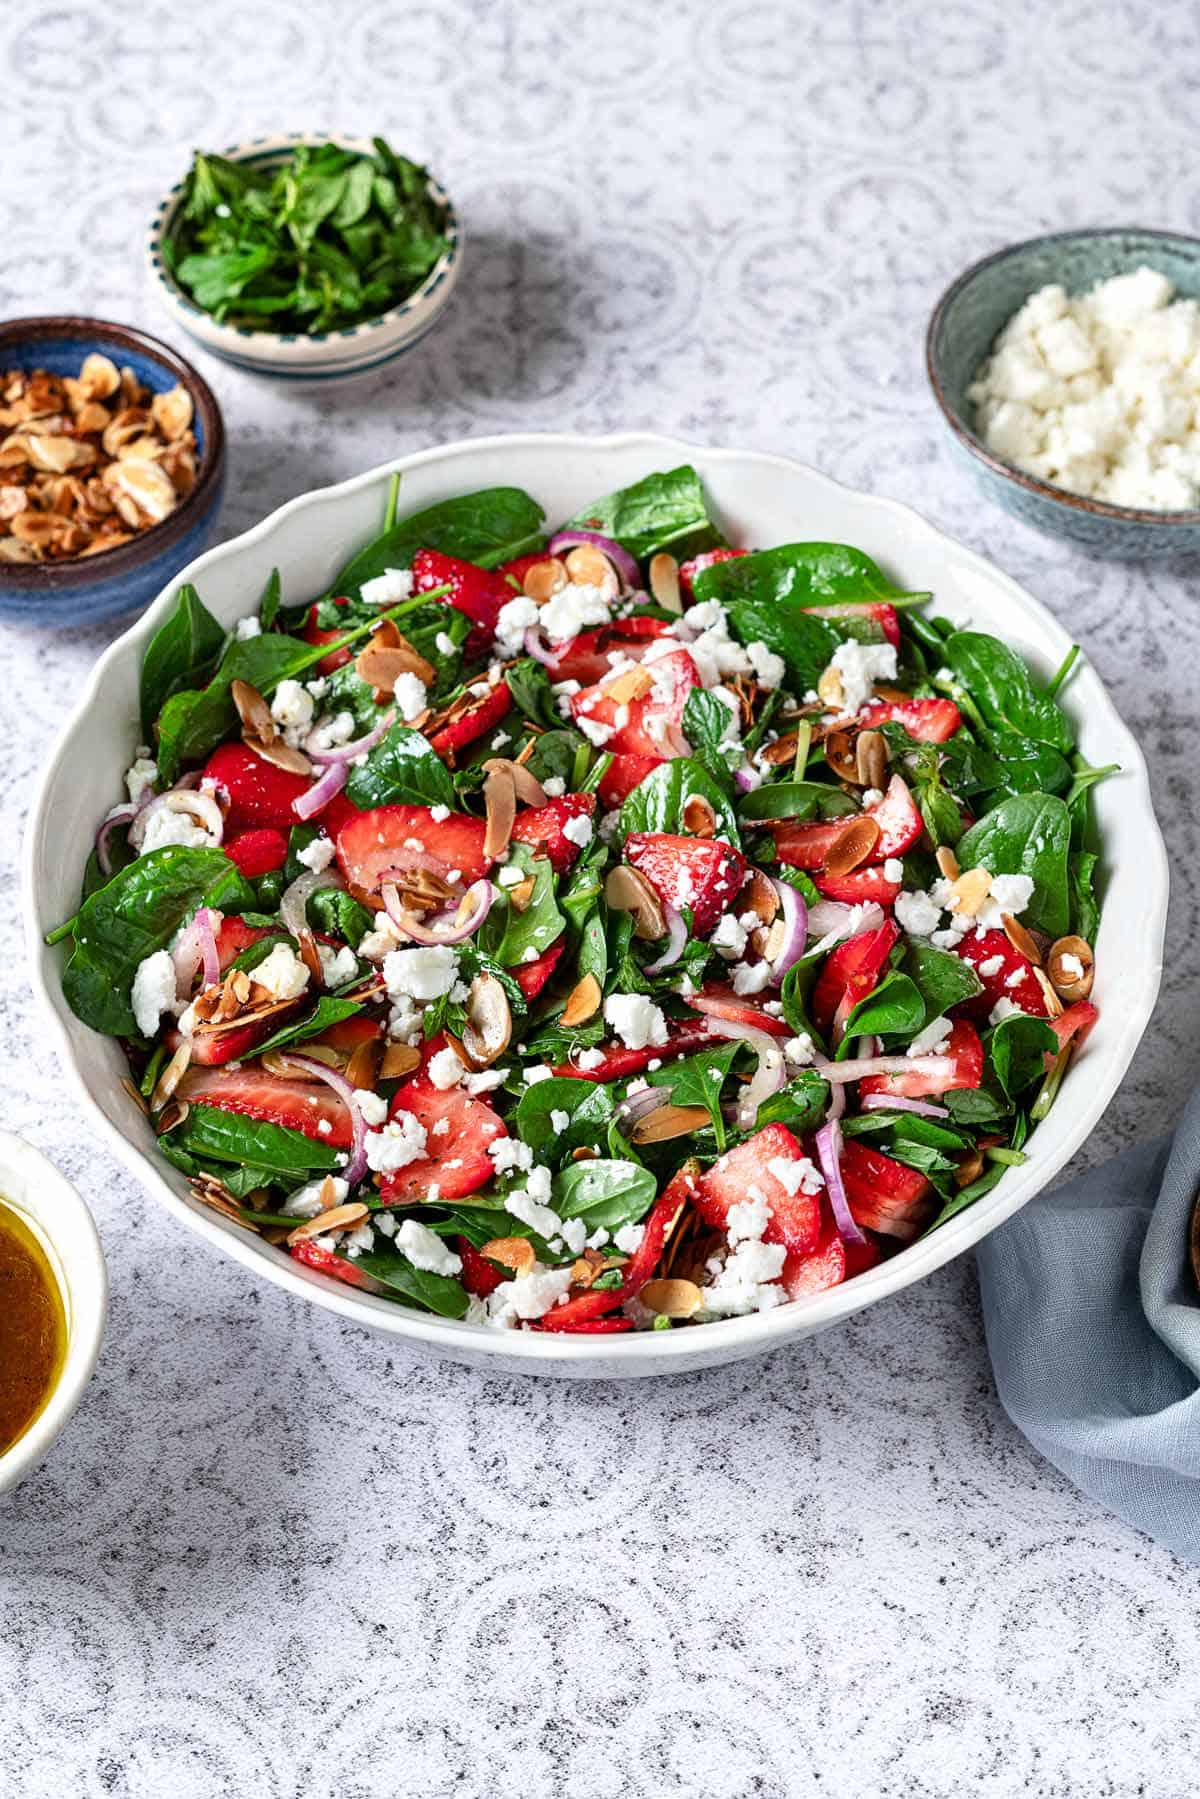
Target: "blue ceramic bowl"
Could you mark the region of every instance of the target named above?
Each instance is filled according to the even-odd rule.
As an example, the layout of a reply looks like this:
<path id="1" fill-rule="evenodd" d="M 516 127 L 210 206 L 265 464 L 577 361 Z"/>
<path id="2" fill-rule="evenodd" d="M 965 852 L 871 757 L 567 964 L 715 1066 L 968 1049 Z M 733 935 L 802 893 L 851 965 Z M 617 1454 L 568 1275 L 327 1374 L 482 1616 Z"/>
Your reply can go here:
<path id="1" fill-rule="evenodd" d="M 119 366 L 130 366 L 142 384 L 157 393 L 182 384 L 193 400 L 197 477 L 193 490 L 168 518 L 116 548 L 73 560 L 24 564 L 0 563 L 0 617 L 36 624 L 71 625 L 96 622 L 142 609 L 204 548 L 213 528 L 223 493 L 225 467 L 224 426 L 216 399 L 197 371 L 166 344 L 136 329 L 91 318 L 67 316 L 21 318 L 0 324 L 0 371 L 44 369 L 56 375 L 77 375 L 86 357 L 95 351 L 106 355 Z"/>
<path id="2" fill-rule="evenodd" d="M 1031 526 L 1073 542 L 1097 556 L 1142 560 L 1200 551 L 1200 511 L 1167 513 L 1123 508 L 1080 496 L 1021 472 L 984 445 L 977 433 L 967 390 L 990 353 L 998 333 L 1029 296 L 1047 283 L 1058 283 L 1070 293 L 1081 293 L 1097 282 L 1147 265 L 1168 277 L 1181 297 L 1200 298 L 1200 240 L 1168 232 L 1116 228 L 1055 233 L 1004 249 L 974 264 L 947 289 L 934 310 L 927 334 L 927 370 L 932 389 L 960 455 L 969 463 L 986 494 Z"/>

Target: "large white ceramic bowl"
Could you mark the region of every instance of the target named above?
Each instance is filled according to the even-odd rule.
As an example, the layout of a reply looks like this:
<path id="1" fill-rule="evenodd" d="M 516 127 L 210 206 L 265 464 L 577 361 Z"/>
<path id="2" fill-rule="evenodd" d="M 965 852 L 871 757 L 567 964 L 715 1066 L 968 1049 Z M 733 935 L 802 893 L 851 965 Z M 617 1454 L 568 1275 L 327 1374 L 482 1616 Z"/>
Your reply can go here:
<path id="1" fill-rule="evenodd" d="M 72 1185 L 39 1150 L 12 1133 L 0 1130 L 0 1197 L 17 1213 L 44 1248 L 63 1297 L 67 1328 L 67 1353 L 59 1378 L 43 1409 L 19 1438 L 0 1454 L 0 1495 L 42 1462 L 72 1416 L 95 1369 L 107 1311 L 107 1274 L 102 1248 L 90 1212 Z"/>
<path id="2" fill-rule="evenodd" d="M 60 738 L 40 784 L 27 837 L 24 881 L 31 980 L 55 1021 L 64 1066 L 94 1120 L 130 1168 L 190 1229 L 293 1294 L 438 1356 L 555 1376 L 615 1378 L 683 1372 L 748 1356 L 813 1333 L 914 1282 L 973 1245 L 1035 1195 L 1085 1141 L 1124 1075 L 1153 1007 L 1159 985 L 1167 893 L 1166 855 L 1153 812 L 1142 753 L 1089 665 L 1079 670 L 1066 695 L 1082 751 L 1091 764 L 1119 763 L 1124 771 L 1097 789 L 1097 813 L 1105 847 L 1104 911 L 1097 949 L 1099 1022 L 1035 1138 L 1029 1164 L 1009 1171 L 992 1193 L 935 1233 L 845 1285 L 768 1312 L 665 1333 L 631 1333 L 604 1340 L 502 1332 L 427 1316 L 319 1276 L 196 1204 L 181 1177 L 157 1156 L 150 1126 L 119 1085 L 125 1064 L 115 1043 L 78 1023 L 60 994 L 63 951 L 44 947 L 42 933 L 73 912 L 96 823 L 117 796 L 138 738 L 138 678 L 143 649 L 169 606 L 174 584 L 101 659 Z M 207 605 L 228 625 L 251 609 L 273 566 L 291 602 L 322 592 L 350 554 L 378 530 L 393 469 L 400 469 L 406 511 L 493 483 L 521 484 L 543 504 L 551 523 L 570 516 L 589 499 L 686 460 L 695 463 L 731 540 L 765 545 L 804 539 L 841 540 L 867 551 L 906 589 L 933 589 L 940 614 L 1000 633 L 1048 677 L 1071 643 L 1054 618 L 1016 583 L 897 503 L 850 491 L 812 470 L 777 456 L 709 450 L 645 433 L 598 439 L 555 434 L 476 440 L 422 452 L 289 503 L 248 533 L 199 557 L 179 578 L 194 581 Z"/>

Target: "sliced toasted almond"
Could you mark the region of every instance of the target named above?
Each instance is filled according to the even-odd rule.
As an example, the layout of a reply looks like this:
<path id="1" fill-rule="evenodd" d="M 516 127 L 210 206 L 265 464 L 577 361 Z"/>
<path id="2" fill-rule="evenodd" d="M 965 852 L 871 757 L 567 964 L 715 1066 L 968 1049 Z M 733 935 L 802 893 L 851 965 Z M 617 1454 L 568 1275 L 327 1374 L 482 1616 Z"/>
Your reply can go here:
<path id="1" fill-rule="evenodd" d="M 956 881 L 960 874 L 960 867 L 954 851 L 949 845 L 943 845 L 938 847 L 935 853 L 936 864 L 942 876 L 950 882 Z"/>
<path id="2" fill-rule="evenodd" d="M 483 763 L 484 773 L 505 772 L 512 780 L 516 797 L 522 804 L 542 808 L 547 802 L 547 796 L 541 784 L 523 763 L 505 758 L 492 757 Z"/>
<path id="3" fill-rule="evenodd" d="M 152 1095 L 150 1105 L 153 1112 L 159 1112 L 174 1094 L 192 1059 L 192 1040 L 185 1037 L 160 1074 Z"/>
<path id="4" fill-rule="evenodd" d="M 594 1017 L 599 1010 L 602 998 L 602 990 L 596 977 L 590 973 L 583 976 L 573 989 L 567 999 L 561 1018 L 561 1023 L 565 1028 L 572 1029 L 584 1024 Z"/>
<path id="5" fill-rule="evenodd" d="M 571 1273 L 571 1285 L 588 1289 L 601 1271 L 601 1259 L 595 1251 L 587 1252 L 572 1264 Z"/>
<path id="6" fill-rule="evenodd" d="M 268 703 L 262 694 L 251 684 L 236 678 L 231 685 L 231 696 L 243 727 L 263 743 L 271 742 L 277 735 L 277 728 Z"/>
<path id="7" fill-rule="evenodd" d="M 514 886 L 506 889 L 511 907 L 518 913 L 522 913 L 528 908 L 536 887 L 536 876 L 530 875 Z"/>
<path id="8" fill-rule="evenodd" d="M 638 1145 L 669 1141 L 679 1137 L 691 1135 L 709 1123 L 711 1117 L 704 1106 L 680 1106 L 665 1104 L 645 1114 L 634 1123 L 629 1134 L 631 1142 Z"/>
<path id="9" fill-rule="evenodd" d="M 485 854 L 494 861 L 506 856 L 516 815 L 516 798 L 515 785 L 510 765 L 505 764 L 487 774 L 484 785 L 484 798 L 486 817 L 486 828 L 484 844 Z"/>
<path id="10" fill-rule="evenodd" d="M 657 1278 L 646 1283 L 639 1289 L 638 1298 L 646 1308 L 660 1316 L 686 1319 L 695 1315 L 703 1306 L 703 1294 L 701 1288 L 689 1280 L 673 1278 Z"/>
<path id="11" fill-rule="evenodd" d="M 682 613 L 682 603 L 679 579 L 679 566 L 675 557 L 665 552 L 660 552 L 650 559 L 649 576 L 650 589 L 654 599 L 663 609 L 678 614 Z"/>
<path id="12" fill-rule="evenodd" d="M 961 1189 L 971 1184 L 981 1176 L 984 1166 L 984 1157 L 981 1149 L 976 1148 L 963 1156 L 958 1162 L 954 1178 L 956 1186 Z"/>
<path id="13" fill-rule="evenodd" d="M 150 404 L 152 418 L 164 438 L 171 442 L 181 438 L 191 425 L 194 411 L 192 399 L 187 389 L 178 384 L 170 390 L 154 395 Z"/>
<path id="14" fill-rule="evenodd" d="M 569 579 L 565 563 L 557 557 L 548 557 L 529 566 L 522 579 L 522 588 L 525 595 L 541 605 L 567 586 Z"/>
<path id="15" fill-rule="evenodd" d="M 634 933 L 641 941 L 655 941 L 666 934 L 666 922 L 662 903 L 656 891 L 640 872 L 622 863 L 610 871 L 605 881 L 605 899 L 612 910 L 630 913 L 634 919 Z"/>
<path id="16" fill-rule="evenodd" d="M 279 737 L 268 743 L 264 743 L 257 739 L 248 738 L 244 733 L 243 742 L 266 762 L 287 772 L 302 775 L 312 775 L 313 766 L 309 758 L 300 750 L 288 745 Z"/>
<path id="17" fill-rule="evenodd" d="M 984 867 L 975 867 L 961 873 L 951 884 L 948 900 L 949 909 L 960 917 L 975 917 L 988 896 L 991 884 L 991 873 Z"/>
<path id="18" fill-rule="evenodd" d="M 1047 1007 L 1048 1015 L 1052 1018 L 1061 1016 L 1064 1010 L 1063 1002 L 1043 967 L 1035 964 L 1033 971 L 1037 980 Z"/>
<path id="19" fill-rule="evenodd" d="M 873 690 L 875 697 L 896 704 L 907 704 L 911 702 L 912 695 L 898 688 L 878 683 L 873 683 Z"/>
<path id="20" fill-rule="evenodd" d="M 189 1183 L 197 1199 L 204 1205 L 254 1234 L 258 1232 L 258 1227 L 244 1218 L 232 1195 L 219 1181 L 207 1176 L 192 1177 Z"/>
<path id="21" fill-rule="evenodd" d="M 1001 915 L 1004 931 L 1013 947 L 1037 967 L 1042 964 L 1042 951 L 1036 940 L 1027 929 L 1015 916 L 1006 913 Z"/>
<path id="22" fill-rule="evenodd" d="M 331 1231 L 350 1229 L 364 1222 L 369 1216 L 369 1208 L 363 1202 L 348 1202 L 322 1211 L 313 1217 L 303 1221 L 289 1232 L 286 1241 L 291 1245 Z"/>
<path id="23" fill-rule="evenodd" d="M 412 674 L 428 687 L 436 682 L 436 670 L 413 646 L 403 639 L 396 646 L 380 643 L 373 638 L 359 654 L 355 664 L 356 672 L 363 681 L 377 690 L 391 695 L 399 678 L 405 674 Z"/>
<path id="24" fill-rule="evenodd" d="M 491 1066 L 508 1047 L 512 1033 L 512 1018 L 508 998 L 502 983 L 494 975 L 485 972 L 476 975 L 471 984 L 465 1008 L 466 1020 L 461 1041 L 461 1054 L 470 1067 L 477 1071 Z"/>
<path id="25" fill-rule="evenodd" d="M 294 1082 L 320 1082 L 320 1076 L 310 1070 L 285 1061 L 287 1051 L 269 1051 L 260 1057 L 262 1067 L 270 1074 L 288 1079 Z M 306 1059 L 320 1062 L 325 1066 L 341 1071 L 342 1060 L 330 1046 L 305 1042 L 298 1046 L 298 1050 Z"/>
<path id="26" fill-rule="evenodd" d="M 712 839 L 716 834 L 717 821 L 715 812 L 711 802 L 701 795 L 690 795 L 682 807 L 681 817 L 686 832 L 694 836 L 705 839 Z"/>
<path id="27" fill-rule="evenodd" d="M 83 400 L 106 400 L 118 393 L 121 383 L 121 376 L 115 364 L 107 356 L 94 351 L 85 358 L 77 380 L 76 389 Z"/>
<path id="28" fill-rule="evenodd" d="M 642 699 L 652 691 L 654 679 L 651 670 L 639 664 L 623 671 L 603 684 L 605 695 L 617 705 L 623 705 Z"/>
<path id="29" fill-rule="evenodd" d="M 875 730 L 867 730 L 859 733 L 855 745 L 855 754 L 858 784 L 870 789 L 883 789 L 886 780 L 888 765 L 888 754 L 886 741 L 881 733 Z"/>
<path id="30" fill-rule="evenodd" d="M 142 1113 L 146 1114 L 149 1109 L 147 1102 L 137 1086 L 127 1077 L 122 1077 L 120 1084 Z"/>
<path id="31" fill-rule="evenodd" d="M 154 1119 L 154 1128 L 157 1136 L 162 1137 L 178 1127 L 187 1119 L 190 1109 L 189 1102 L 176 1096 L 170 1099 Z"/>
<path id="32" fill-rule="evenodd" d="M 840 710 L 846 702 L 841 672 L 831 664 L 822 673 L 817 683 L 818 696 L 827 708 Z"/>
<path id="33" fill-rule="evenodd" d="M 379 1069 L 379 1079 L 386 1080 L 400 1078 L 413 1072 L 421 1065 L 421 1053 L 415 1046 L 389 1041 L 384 1050 Z"/>
<path id="34" fill-rule="evenodd" d="M 297 937 L 299 955 L 314 982 L 320 985 L 324 983 L 324 974 L 315 938 L 311 930 L 301 928 Z"/>
<path id="35" fill-rule="evenodd" d="M 1070 1003 L 1087 998 L 1092 990 L 1094 975 L 1094 956 L 1090 945 L 1079 936 L 1071 935 L 1058 939 L 1053 943 L 1047 956 L 1046 971 L 1057 993 Z"/>
<path id="36" fill-rule="evenodd" d="M 612 597 L 618 592 L 620 583 L 612 564 L 599 548 L 591 544 L 582 544 L 570 550 L 565 557 L 566 570 L 571 582 L 598 587 Z"/>
<path id="37" fill-rule="evenodd" d="M 863 785 L 860 779 L 854 736 L 850 731 L 844 729 L 830 730 L 824 738 L 824 752 L 827 763 L 833 773 L 841 780 L 853 785 Z"/>
<path id="38" fill-rule="evenodd" d="M 519 1237 L 508 1237 L 490 1240 L 482 1246 L 480 1253 L 489 1260 L 499 1263 L 518 1276 L 529 1272 L 535 1264 L 536 1256 L 532 1243 L 528 1239 Z"/>
<path id="39" fill-rule="evenodd" d="M 773 884 L 760 870 L 754 868 L 738 899 L 738 906 L 753 912 L 763 925 L 771 925 L 780 909 L 780 900 Z"/>
<path id="40" fill-rule="evenodd" d="M 881 832 L 876 820 L 864 814 L 848 821 L 844 830 L 840 833 L 826 859 L 826 869 L 831 876 L 840 877 L 861 866 L 875 850 L 880 840 Z"/>
<path id="41" fill-rule="evenodd" d="M 577 1162 L 594 1159 L 599 1156 L 599 1152 L 595 1147 L 584 1145 L 576 1148 L 572 1153 L 571 1160 Z"/>

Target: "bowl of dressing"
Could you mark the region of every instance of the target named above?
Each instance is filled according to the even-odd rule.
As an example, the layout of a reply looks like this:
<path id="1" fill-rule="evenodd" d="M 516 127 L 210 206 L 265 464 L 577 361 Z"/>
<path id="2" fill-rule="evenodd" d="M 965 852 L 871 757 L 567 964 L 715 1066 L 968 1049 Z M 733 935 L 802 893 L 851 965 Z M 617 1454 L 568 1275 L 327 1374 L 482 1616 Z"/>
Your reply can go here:
<path id="1" fill-rule="evenodd" d="M 95 1368 L 107 1309 L 107 1277 L 102 1249 L 92 1218 L 75 1189 L 42 1153 L 11 1132 L 0 1132 L 0 1494 L 7 1490 L 42 1461 L 72 1415 Z"/>

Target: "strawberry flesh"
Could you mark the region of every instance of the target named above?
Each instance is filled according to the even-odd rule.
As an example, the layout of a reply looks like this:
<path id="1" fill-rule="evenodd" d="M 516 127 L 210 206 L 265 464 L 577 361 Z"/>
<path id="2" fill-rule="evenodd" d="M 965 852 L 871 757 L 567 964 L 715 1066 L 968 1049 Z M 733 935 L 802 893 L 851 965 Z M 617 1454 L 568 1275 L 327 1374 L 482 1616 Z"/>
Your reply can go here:
<path id="1" fill-rule="evenodd" d="M 827 1034 L 837 1013 L 845 1014 L 875 988 L 887 964 L 888 958 L 900 935 L 899 927 L 890 919 L 876 929 L 859 934 L 832 949 L 813 987 L 810 1005 L 811 1016 L 823 1034 Z"/>
<path id="2" fill-rule="evenodd" d="M 926 1220 L 928 1209 L 925 1202 L 931 1185 L 919 1172 L 868 1146 L 859 1139 L 851 1138 L 844 1141 L 841 1159 L 841 1173 L 851 1214 L 860 1227 L 908 1241 L 915 1237 Z"/>
<path id="3" fill-rule="evenodd" d="M 526 999 L 536 998 L 549 981 L 566 948 L 565 940 L 561 938 L 532 962 L 519 964 L 512 973 Z"/>
<path id="4" fill-rule="evenodd" d="M 242 832 L 225 840 L 223 846 L 225 853 L 247 879 L 254 879 L 283 866 L 287 859 L 288 849 L 287 839 L 279 830 L 263 827 Z"/>
<path id="5" fill-rule="evenodd" d="M 917 842 L 923 831 L 923 820 L 906 782 L 897 774 L 893 774 L 881 801 L 865 809 L 865 815 L 873 819 L 880 829 L 880 837 L 870 857 L 871 862 L 878 863 L 890 858 L 900 857 Z"/>
<path id="6" fill-rule="evenodd" d="M 970 931 L 960 940 L 954 953 L 973 968 L 982 985 L 982 992 L 960 1003 L 955 1009 L 957 1013 L 970 1017 L 984 1019 L 1002 998 L 1007 998 L 1023 1012 L 1039 1017 L 1046 1017 L 1046 1002 L 1033 965 L 1011 942 L 1003 930 L 993 929 L 982 932 Z"/>
<path id="7" fill-rule="evenodd" d="M 501 681 L 492 686 L 474 707 L 441 726 L 429 739 L 432 746 L 441 757 L 449 759 L 453 754 L 486 734 L 502 721 L 511 709 L 511 692 L 507 684 Z"/>
<path id="8" fill-rule="evenodd" d="M 679 566 L 679 578 L 681 593 L 685 599 L 690 601 L 694 596 L 694 583 L 697 577 L 707 569 L 724 562 L 740 558 L 751 553 L 748 549 L 722 547 L 700 553 Z"/>
<path id="9" fill-rule="evenodd" d="M 491 1181 L 495 1167 L 487 1152 L 488 1145 L 509 1133 L 487 1098 L 470 1096 L 461 1085 L 443 1091 L 435 1086 L 424 1068 L 398 1088 L 389 1107 L 389 1119 L 404 1111 L 416 1117 L 427 1132 L 427 1155 L 383 1176 L 380 1189 L 383 1205 L 398 1205 L 426 1199 L 435 1184 L 442 1199 L 458 1199 L 477 1192 Z M 426 1066 L 431 1056 L 447 1044 L 442 1035 L 425 1044 Z"/>
<path id="10" fill-rule="evenodd" d="M 961 715 L 954 701 L 940 697 L 898 701 L 876 700 L 867 705 L 858 715 L 859 727 L 870 728 L 888 722 L 899 723 L 915 741 L 939 743 L 947 741 L 961 726 Z"/>
<path id="11" fill-rule="evenodd" d="M 671 625 L 663 620 L 644 617 L 633 617 L 580 634 L 555 648 L 546 668 L 553 681 L 575 680 L 585 685 L 601 682 L 612 673 L 611 653 L 618 652 L 628 661 L 641 661 L 652 642 L 670 633 Z"/>
<path id="12" fill-rule="evenodd" d="M 612 698 L 604 682 L 584 689 L 570 697 L 572 716 L 607 729 L 602 747 L 611 753 L 659 759 L 680 752 L 682 719 L 689 692 L 702 685 L 696 666 L 687 651 L 681 648 L 653 661 L 654 686 L 642 697 L 622 702 Z"/>
<path id="13" fill-rule="evenodd" d="M 694 935 L 707 937 L 740 890 L 747 870 L 743 855 L 724 841 L 662 833 L 633 833 L 626 839 L 625 852 L 628 862 L 646 878 L 664 904 L 677 909 L 691 908 Z"/>
<path id="14" fill-rule="evenodd" d="M 342 1100 L 324 1083 L 303 1081 L 272 1075 L 260 1067 L 248 1066 L 235 1071 L 192 1067 L 181 1081 L 178 1092 L 193 1105 L 205 1105 L 289 1128 L 335 1149 L 349 1149 L 353 1136 L 350 1116 Z M 278 1015 L 270 1023 L 277 1029 Z"/>
<path id="15" fill-rule="evenodd" d="M 690 1007 L 706 1016 L 716 1018 L 747 1029 L 761 1030 L 778 1037 L 789 1037 L 792 1033 L 785 1020 L 764 1011 L 759 1003 L 753 998 L 737 995 L 728 983 L 708 982 L 700 992 L 690 997 L 686 1002 Z"/>
<path id="16" fill-rule="evenodd" d="M 484 877 L 491 863 L 484 850 L 485 821 L 459 813 L 437 822 L 428 807 L 415 805 L 387 805 L 357 814 L 340 829 L 337 838 L 337 859 L 348 882 L 370 893 L 378 890 L 388 870 L 411 863 L 414 855 L 424 856 L 436 871 L 448 876 L 456 869 L 463 884 L 469 884 Z M 420 849 L 414 852 L 411 845 L 420 844 Z"/>
<path id="17" fill-rule="evenodd" d="M 814 884 L 824 897 L 845 903 L 858 905 L 873 902 L 886 907 L 892 905 L 901 891 L 902 882 L 889 880 L 880 866 L 858 868 L 838 877 L 816 871 L 812 877 Z"/>
<path id="18" fill-rule="evenodd" d="M 591 794 L 567 794 L 550 800 L 542 807 L 528 808 L 518 814 L 512 828 L 511 840 L 527 844 L 548 857 L 555 872 L 561 874 L 569 870 L 579 856 L 582 845 L 567 835 L 566 827 L 579 818 L 592 819 L 596 808 L 596 797 Z"/>
<path id="19" fill-rule="evenodd" d="M 488 571 L 469 562 L 426 549 L 417 550 L 412 560 L 413 592 L 420 593 L 445 586 L 451 588 L 444 601 L 472 620 L 474 628 L 467 638 L 465 648 L 468 656 L 484 653 L 490 648 L 500 610 L 516 593 L 501 570 Z"/>
<path id="20" fill-rule="evenodd" d="M 627 1078 L 647 1068 L 652 1061 L 685 1055 L 703 1047 L 711 1047 L 713 1038 L 706 1022 L 668 1021 L 668 1040 L 666 1046 L 647 1046 L 638 1050 L 616 1045 L 599 1046 L 603 1059 L 594 1066 L 578 1067 L 570 1062 L 555 1066 L 552 1072 L 556 1076 L 602 1083 Z"/>
<path id="21" fill-rule="evenodd" d="M 984 1062 L 983 1049 L 977 1030 L 966 1018 L 959 1018 L 953 1023 L 945 1047 L 929 1054 L 952 1064 L 950 1073 L 941 1076 L 916 1070 L 897 1075 L 872 1075 L 863 1077 L 859 1084 L 859 1094 L 890 1094 L 915 1099 L 937 1096 L 952 1089 L 978 1088 L 981 1084 Z"/>
<path id="22" fill-rule="evenodd" d="M 665 758 L 654 756 L 640 756 L 615 754 L 599 783 L 599 795 L 604 805 L 610 809 L 618 807 L 628 796 L 656 768 L 664 764 Z"/>
<path id="23" fill-rule="evenodd" d="M 752 1198 L 751 1189 L 765 1197 L 772 1211 L 764 1233 L 764 1241 L 785 1244 L 789 1250 L 806 1256 L 816 1248 L 821 1232 L 821 1210 L 819 1193 L 807 1193 L 801 1188 L 793 1194 L 769 1168 L 772 1161 L 798 1162 L 805 1153 L 795 1136 L 782 1124 L 772 1123 L 720 1157 L 698 1181 L 695 1204 L 708 1225 L 726 1229 L 730 1207 Z"/>

